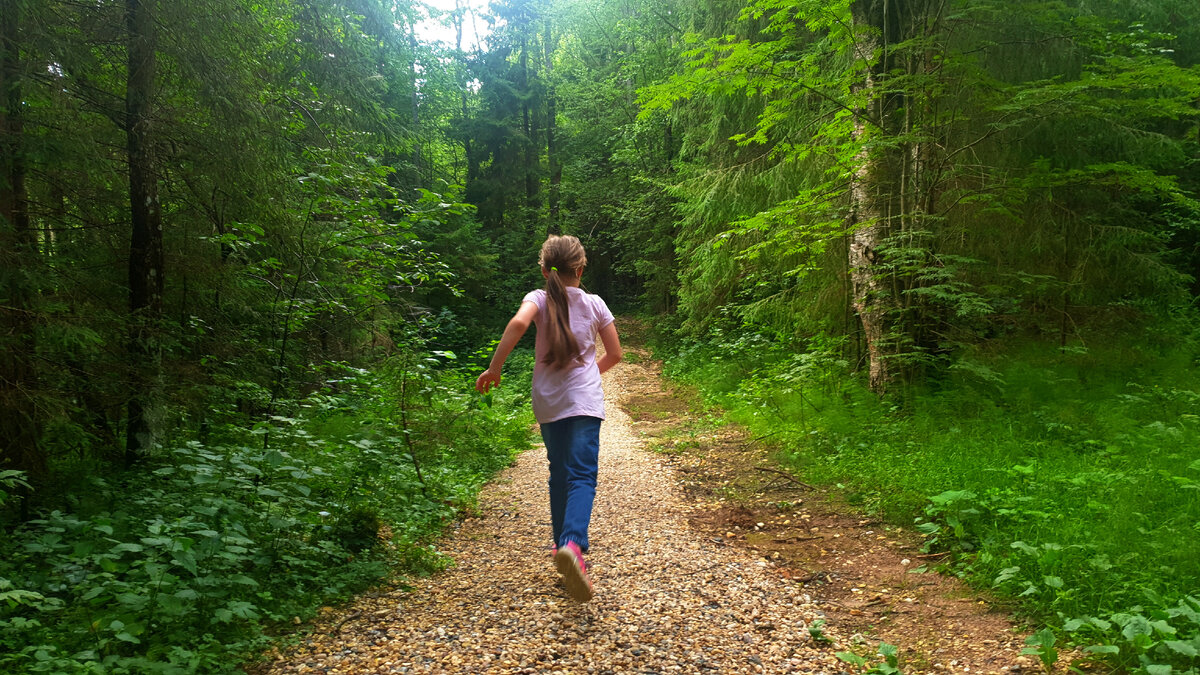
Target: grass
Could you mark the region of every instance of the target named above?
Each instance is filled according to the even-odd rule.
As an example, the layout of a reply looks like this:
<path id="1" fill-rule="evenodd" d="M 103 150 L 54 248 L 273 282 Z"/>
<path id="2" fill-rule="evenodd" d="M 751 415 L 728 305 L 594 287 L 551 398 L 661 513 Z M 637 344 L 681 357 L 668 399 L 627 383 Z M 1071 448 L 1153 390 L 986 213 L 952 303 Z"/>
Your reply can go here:
<path id="1" fill-rule="evenodd" d="M 1155 349 L 1115 340 L 1084 353 L 1064 353 L 1031 343 L 959 360 L 944 378 L 909 393 L 902 402 L 878 399 L 847 376 L 835 359 L 773 348 L 743 337 L 719 347 L 685 345 L 668 358 L 668 374 L 697 385 L 756 435 L 772 435 L 780 462 L 801 472 L 805 481 L 843 487 L 850 502 L 893 523 L 916 527 L 927 536 L 927 549 L 954 552 L 952 570 L 973 583 L 1011 596 L 1034 620 L 1065 629 L 1122 668 L 1173 665 L 1176 673 L 1200 666 L 1200 496 L 1200 373 L 1184 340 Z"/>

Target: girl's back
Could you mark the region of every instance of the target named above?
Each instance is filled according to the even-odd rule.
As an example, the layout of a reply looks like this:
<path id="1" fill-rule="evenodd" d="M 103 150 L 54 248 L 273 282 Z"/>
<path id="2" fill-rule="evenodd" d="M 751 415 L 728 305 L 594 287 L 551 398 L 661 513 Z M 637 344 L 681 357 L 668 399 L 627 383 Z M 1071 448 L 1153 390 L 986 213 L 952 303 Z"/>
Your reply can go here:
<path id="1" fill-rule="evenodd" d="M 587 415 L 604 419 L 604 403 L 599 370 L 596 364 L 596 345 L 598 332 L 613 322 L 613 316 L 601 298 L 576 287 L 567 287 L 570 329 L 578 344 L 579 356 L 565 368 L 555 368 L 548 361 L 550 346 L 545 338 L 547 327 L 547 292 L 541 288 L 525 295 L 524 301 L 535 303 L 539 309 L 533 320 L 538 329 L 535 344 L 536 363 L 533 374 L 532 399 L 535 416 L 542 424 L 575 415 Z"/>

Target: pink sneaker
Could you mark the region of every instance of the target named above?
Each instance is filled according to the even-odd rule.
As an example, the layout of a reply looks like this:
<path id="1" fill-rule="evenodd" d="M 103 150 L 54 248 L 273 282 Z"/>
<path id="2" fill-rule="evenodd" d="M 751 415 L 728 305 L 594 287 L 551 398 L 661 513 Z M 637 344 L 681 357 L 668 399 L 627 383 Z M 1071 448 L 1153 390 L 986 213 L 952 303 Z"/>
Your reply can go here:
<path id="1" fill-rule="evenodd" d="M 594 595 L 593 586 L 586 571 L 587 567 L 579 547 L 575 542 L 571 541 L 556 550 L 554 558 L 557 569 L 562 576 L 569 595 L 579 602 L 586 602 L 592 599 Z"/>

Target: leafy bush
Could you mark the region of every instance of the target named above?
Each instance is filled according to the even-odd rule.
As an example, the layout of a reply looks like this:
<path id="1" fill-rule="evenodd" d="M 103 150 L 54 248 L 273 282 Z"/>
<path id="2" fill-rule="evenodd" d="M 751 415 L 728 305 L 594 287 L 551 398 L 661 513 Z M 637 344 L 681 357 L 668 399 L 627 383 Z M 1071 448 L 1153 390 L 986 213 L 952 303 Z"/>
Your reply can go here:
<path id="1" fill-rule="evenodd" d="M 1063 625 L 1063 630 L 1084 646 L 1084 651 L 1102 657 L 1121 668 L 1154 675 L 1168 675 L 1173 672 L 1194 674 L 1200 671 L 1200 599 L 1189 595 L 1173 606 L 1166 606 L 1162 598 L 1152 597 L 1153 607 L 1135 606 L 1102 619 L 1094 616 L 1068 619 Z"/>
<path id="2" fill-rule="evenodd" d="M 284 406 L 292 412 L 246 430 L 225 429 L 223 444 L 186 443 L 138 471 L 114 477 L 93 476 L 91 508 L 72 512 L 56 509 L 18 527 L 0 546 L 0 670 L 7 672 L 161 673 L 229 670 L 264 646 L 270 626 L 311 615 L 314 608 L 383 579 L 390 571 L 427 572 L 444 565 L 431 542 L 444 523 L 469 504 L 480 484 L 527 445 L 530 416 L 517 392 L 485 403 L 470 390 L 470 374 L 446 367 L 447 356 L 401 354 L 375 372 L 333 365 L 338 374 L 320 391 Z M 379 539 L 390 528 L 390 542 Z"/>
<path id="3" fill-rule="evenodd" d="M 1043 634 L 1032 647 L 1044 659 L 1072 640 L 1115 665 L 1160 673 L 1169 664 L 1177 673 L 1200 667 L 1193 601 L 1200 589 L 1200 398 L 1194 341 L 1137 341 L 1104 335 L 1089 341 L 1093 349 L 1059 350 L 1012 342 L 1004 353 L 964 353 L 942 379 L 911 388 L 903 399 L 878 399 L 848 377 L 834 345 L 823 339 L 807 342 L 715 331 L 711 340 L 659 345 L 668 354 L 667 373 L 697 385 L 734 420 L 775 441 L 778 459 L 802 473 L 806 481 L 843 487 L 850 501 L 897 524 L 912 524 L 926 536 L 925 550 L 953 552 L 948 567 L 974 584 L 1020 601 L 1024 613 L 1056 630 L 1057 645 Z"/>

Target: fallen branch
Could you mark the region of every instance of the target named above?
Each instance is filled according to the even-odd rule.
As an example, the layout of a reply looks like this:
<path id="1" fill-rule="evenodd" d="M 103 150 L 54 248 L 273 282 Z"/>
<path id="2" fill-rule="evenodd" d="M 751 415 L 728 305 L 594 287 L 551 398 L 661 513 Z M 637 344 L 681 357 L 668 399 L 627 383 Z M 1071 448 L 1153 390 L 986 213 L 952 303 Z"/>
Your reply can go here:
<path id="1" fill-rule="evenodd" d="M 362 615 L 362 610 L 355 610 L 340 620 L 333 628 L 330 634 L 335 635 L 339 633 L 345 623 Z"/>
<path id="2" fill-rule="evenodd" d="M 779 475 L 796 484 L 806 489 L 815 490 L 816 488 L 797 479 L 789 473 L 768 467 L 755 467 L 756 470 L 773 473 Z"/>
<path id="3" fill-rule="evenodd" d="M 752 438 L 747 441 L 740 446 L 743 449 L 747 449 L 753 444 L 775 435 L 782 432 L 782 430 L 779 430 L 756 437 Z"/>

